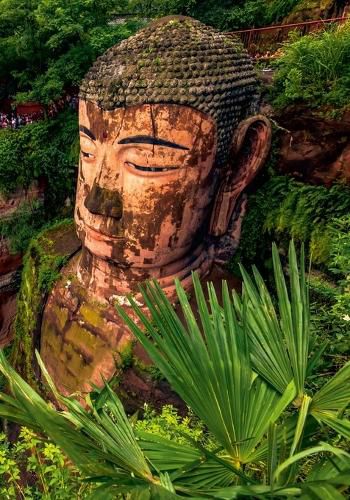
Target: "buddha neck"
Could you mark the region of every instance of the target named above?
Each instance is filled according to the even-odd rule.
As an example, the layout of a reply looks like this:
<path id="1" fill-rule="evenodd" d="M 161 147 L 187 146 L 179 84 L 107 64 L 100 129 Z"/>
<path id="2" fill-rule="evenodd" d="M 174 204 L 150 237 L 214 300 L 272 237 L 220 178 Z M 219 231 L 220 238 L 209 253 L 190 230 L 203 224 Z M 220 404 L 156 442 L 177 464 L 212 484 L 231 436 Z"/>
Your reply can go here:
<path id="1" fill-rule="evenodd" d="M 138 293 L 140 284 L 151 279 L 156 279 L 171 301 L 176 296 L 175 289 L 174 280 L 179 279 L 185 290 L 190 290 L 192 281 L 191 276 L 192 271 L 197 271 L 202 278 L 210 272 L 213 262 L 213 258 L 210 251 L 202 244 L 187 256 L 161 267 L 144 268 L 131 266 L 127 268 L 119 265 L 113 261 L 102 259 L 92 254 L 85 248 L 83 247 L 77 269 L 77 275 L 80 282 L 92 298 L 102 302 L 108 302 L 131 293 Z"/>

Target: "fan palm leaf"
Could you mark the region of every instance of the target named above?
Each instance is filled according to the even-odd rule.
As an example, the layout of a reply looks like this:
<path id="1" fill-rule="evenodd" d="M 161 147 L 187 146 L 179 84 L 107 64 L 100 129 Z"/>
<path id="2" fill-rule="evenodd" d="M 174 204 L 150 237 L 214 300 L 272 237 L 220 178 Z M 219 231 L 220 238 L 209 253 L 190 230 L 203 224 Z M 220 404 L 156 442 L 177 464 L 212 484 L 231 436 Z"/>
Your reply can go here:
<path id="1" fill-rule="evenodd" d="M 99 407 L 98 400 L 93 413 L 87 411 L 76 401 L 59 395 L 39 358 L 42 369 L 60 404 L 68 410 L 60 413 L 41 398 L 13 369 L 8 363 L 3 353 L 0 351 L 0 370 L 10 383 L 10 387 L 13 397 L 2 395 L 0 406 L 0 417 L 7 418 L 13 412 L 16 422 L 44 432 L 56 443 L 84 474 L 97 477 L 105 476 L 120 481 L 130 480 L 135 477 L 144 482 L 152 482 L 153 478 L 145 458 L 139 446 L 120 402 L 107 385 L 101 395 L 103 406 Z M 17 411 L 20 406 L 23 412 Z"/>
<path id="2" fill-rule="evenodd" d="M 143 299 L 150 312 L 150 319 L 146 316 L 131 296 L 130 303 L 145 331 L 140 328 L 126 313 L 122 308 L 118 307 L 119 313 L 174 389 L 204 423 L 238 466 L 242 463 L 250 462 L 250 456 L 267 432 L 270 423 L 277 420 L 285 408 L 295 396 L 295 388 L 293 383 L 287 386 L 282 397 L 254 373 L 251 367 L 246 333 L 238 321 L 226 283 L 223 284 L 223 307 L 219 305 L 216 293 L 212 284 L 208 285 L 209 302 L 206 301 L 198 276 L 194 273 L 193 280 L 199 318 L 198 323 L 185 292 L 180 283 L 176 281 L 176 288 L 185 323 L 180 320 L 173 307 L 157 282 L 147 284 L 142 290 Z"/>
<path id="3" fill-rule="evenodd" d="M 234 290 L 233 293 L 234 304 L 241 321 L 243 321 L 243 304 L 244 298 L 247 298 L 246 315 L 244 319 L 247 325 L 253 368 L 270 384 L 282 394 L 290 382 L 294 381 L 298 396 L 301 400 L 304 393 L 305 378 L 307 373 L 310 335 L 310 319 L 308 290 L 305 278 L 304 265 L 304 251 L 301 252 L 301 262 L 299 271 L 294 243 L 291 241 L 288 254 L 290 284 L 288 288 L 276 245 L 273 244 L 272 250 L 274 277 L 277 295 L 277 303 L 275 307 L 273 299 L 257 269 L 253 266 L 253 280 L 241 265 L 241 270 L 243 279 L 243 301 Z"/>
<path id="4" fill-rule="evenodd" d="M 314 395 L 311 406 L 311 414 L 320 422 L 324 423 L 343 436 L 348 439 L 350 439 L 350 424 L 349 420 L 341 417 L 341 415 L 350 402 L 350 362 L 348 362 Z"/>

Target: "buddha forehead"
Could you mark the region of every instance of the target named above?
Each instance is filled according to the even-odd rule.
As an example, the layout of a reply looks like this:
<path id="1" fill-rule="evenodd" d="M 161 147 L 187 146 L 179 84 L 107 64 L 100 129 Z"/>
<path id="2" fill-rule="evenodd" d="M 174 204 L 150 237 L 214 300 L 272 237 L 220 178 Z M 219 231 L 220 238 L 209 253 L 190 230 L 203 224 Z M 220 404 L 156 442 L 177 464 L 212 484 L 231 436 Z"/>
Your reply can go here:
<path id="1" fill-rule="evenodd" d="M 195 150 L 203 154 L 207 151 L 215 149 L 216 143 L 216 124 L 211 117 L 191 107 L 172 104 L 144 104 L 110 110 L 103 110 L 95 103 L 81 100 L 79 106 L 79 124 L 81 135 L 91 141 L 102 144 L 133 144 L 139 147 L 157 146 L 162 149 L 175 150 L 178 154 L 185 153 Z"/>

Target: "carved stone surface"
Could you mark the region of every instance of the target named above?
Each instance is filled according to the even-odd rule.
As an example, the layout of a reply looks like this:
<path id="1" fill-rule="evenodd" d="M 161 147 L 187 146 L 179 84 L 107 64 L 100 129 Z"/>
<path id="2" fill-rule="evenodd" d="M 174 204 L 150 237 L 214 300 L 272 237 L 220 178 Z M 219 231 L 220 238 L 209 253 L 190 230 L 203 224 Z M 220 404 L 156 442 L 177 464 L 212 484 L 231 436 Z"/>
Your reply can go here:
<path id="1" fill-rule="evenodd" d="M 141 104 L 151 104 L 168 103 L 190 106 L 212 117 L 218 126 L 217 140 L 218 144 L 217 161 L 222 164 L 226 160 L 233 131 L 242 118 L 256 112 L 257 98 L 257 81 L 252 62 L 238 39 L 226 35 L 189 17 L 178 16 L 164 18 L 152 23 L 132 37 L 111 48 L 103 55 L 97 59 L 81 85 L 80 95 L 83 99 L 95 102 L 101 109 L 108 110 Z"/>
<path id="2" fill-rule="evenodd" d="M 215 260 L 224 263 L 237 245 L 242 211 L 246 203 L 240 196 L 264 162 L 270 146 L 270 124 L 262 115 L 251 116 L 256 103 L 256 84 L 251 62 L 239 43 L 192 19 L 180 17 L 161 20 L 110 50 L 95 63 L 82 84 L 79 116 L 81 151 L 75 214 L 77 231 L 83 249 L 65 268 L 46 305 L 42 327 L 41 354 L 48 369 L 61 390 L 68 393 L 78 390 L 89 391 L 91 383 L 102 385 L 102 377 L 110 379 L 120 363 L 120 354 L 131 345 L 132 338 L 115 311 L 116 302 L 129 309 L 126 293 L 134 293 L 139 302 L 138 285 L 148 279 L 157 279 L 171 300 L 175 299 L 173 278 L 178 278 L 188 291 L 192 287 L 191 271 L 198 271 L 203 280 L 211 271 Z"/>

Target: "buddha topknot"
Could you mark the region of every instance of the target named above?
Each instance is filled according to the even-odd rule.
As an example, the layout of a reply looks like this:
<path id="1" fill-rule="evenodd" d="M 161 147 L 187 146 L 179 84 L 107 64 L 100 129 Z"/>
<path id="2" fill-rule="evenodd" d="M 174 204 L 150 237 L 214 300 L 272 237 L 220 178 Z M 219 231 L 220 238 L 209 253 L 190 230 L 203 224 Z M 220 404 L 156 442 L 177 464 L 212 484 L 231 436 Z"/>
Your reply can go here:
<path id="1" fill-rule="evenodd" d="M 161 19 L 151 24 L 133 36 L 112 47 L 98 58 L 83 80 L 80 90 L 80 98 L 94 102 L 104 110 L 112 110 L 118 108 L 142 104 L 179 104 L 192 107 L 212 117 L 216 123 L 218 147 L 216 161 L 218 166 L 225 163 L 233 133 L 238 123 L 247 116 L 255 113 L 257 104 L 257 81 L 251 60 L 238 39 L 217 31 L 191 18 L 180 16 Z"/>

